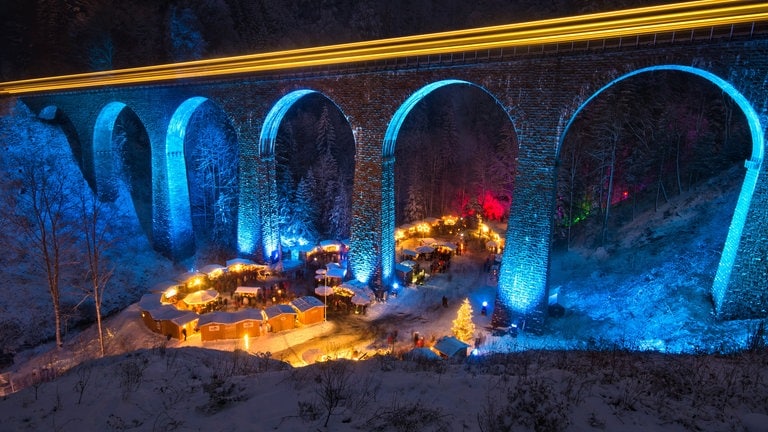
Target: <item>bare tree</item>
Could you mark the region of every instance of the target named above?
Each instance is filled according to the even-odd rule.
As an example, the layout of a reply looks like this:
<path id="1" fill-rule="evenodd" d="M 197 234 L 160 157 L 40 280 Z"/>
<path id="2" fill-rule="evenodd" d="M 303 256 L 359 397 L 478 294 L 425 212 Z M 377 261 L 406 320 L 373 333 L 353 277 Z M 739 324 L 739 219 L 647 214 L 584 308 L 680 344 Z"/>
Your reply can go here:
<path id="1" fill-rule="evenodd" d="M 105 355 L 105 348 L 101 308 L 105 289 L 114 272 L 114 265 L 105 257 L 105 252 L 112 248 L 115 240 L 111 236 L 110 224 L 107 222 L 113 218 L 107 218 L 106 204 L 98 201 L 94 195 L 88 190 L 84 190 L 80 195 L 80 205 L 81 227 L 83 234 L 83 246 L 85 250 L 85 262 L 87 270 L 87 278 L 90 283 L 87 291 L 94 301 L 101 358 Z"/>
<path id="2" fill-rule="evenodd" d="M 331 361 L 320 364 L 319 374 L 316 380 L 318 384 L 316 391 L 321 403 L 326 410 L 326 415 L 324 427 L 327 427 L 330 417 L 336 408 L 342 405 L 345 400 L 349 397 L 352 390 L 352 371 L 349 364 L 344 361 Z"/>
<path id="3" fill-rule="evenodd" d="M 6 164 L 15 168 L 4 188 L 2 208 L 3 218 L 8 225 L 4 228 L 17 234 L 8 236 L 10 245 L 22 256 L 30 257 L 40 264 L 31 267 L 41 271 L 51 298 L 54 316 L 55 336 L 57 347 L 62 346 L 61 284 L 62 276 L 65 268 L 72 265 L 76 256 L 73 246 L 77 239 L 77 224 L 74 215 L 73 187 L 76 183 L 75 166 L 68 148 L 57 143 L 51 129 L 41 124 L 33 123 L 19 128 L 16 138 L 25 151 L 8 151 Z"/>

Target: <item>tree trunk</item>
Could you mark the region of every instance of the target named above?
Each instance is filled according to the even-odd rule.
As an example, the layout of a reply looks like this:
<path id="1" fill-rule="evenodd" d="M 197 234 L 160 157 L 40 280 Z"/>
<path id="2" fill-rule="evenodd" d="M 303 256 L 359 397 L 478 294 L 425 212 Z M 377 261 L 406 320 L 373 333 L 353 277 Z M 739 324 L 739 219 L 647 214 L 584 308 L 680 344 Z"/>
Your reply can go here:
<path id="1" fill-rule="evenodd" d="M 573 203 L 575 186 L 576 170 L 576 151 L 575 147 L 576 146 L 572 147 L 571 162 L 571 167 L 569 191 L 569 204 L 567 230 L 567 237 L 566 250 L 569 250 L 571 242 L 572 236 L 572 227 L 574 219 L 573 214 Z"/>
<path id="2" fill-rule="evenodd" d="M 663 192 L 664 199 L 665 203 L 669 200 L 668 199 L 663 183 L 663 174 L 664 156 L 662 153 L 662 157 L 659 169 L 659 173 L 657 185 L 657 193 L 656 195 L 654 211 L 658 211 L 659 198 L 661 193 Z"/>
<path id="3" fill-rule="evenodd" d="M 676 175 L 678 190 L 678 194 L 681 195 L 683 191 L 681 181 L 680 158 L 680 146 L 681 138 L 678 136 L 676 144 L 676 158 L 675 162 L 676 168 Z"/>
<path id="4" fill-rule="evenodd" d="M 55 333 L 56 345 L 57 349 L 63 347 L 62 337 L 61 330 L 61 319 L 60 302 L 58 296 L 52 296 L 54 311 L 55 329 Z"/>
<path id="5" fill-rule="evenodd" d="M 606 237 L 607 237 L 608 225 L 613 190 L 616 156 L 616 150 L 618 139 L 618 135 L 615 136 L 612 144 L 609 168 L 610 170 L 606 203 L 606 209 L 604 215 L 601 239 L 601 245 L 605 245 Z"/>
<path id="6" fill-rule="evenodd" d="M 103 332 L 101 310 L 100 304 L 101 300 L 101 296 L 97 294 L 94 298 L 95 307 L 97 323 L 98 337 L 99 337 L 100 353 L 101 357 L 105 357 L 105 345 Z"/>

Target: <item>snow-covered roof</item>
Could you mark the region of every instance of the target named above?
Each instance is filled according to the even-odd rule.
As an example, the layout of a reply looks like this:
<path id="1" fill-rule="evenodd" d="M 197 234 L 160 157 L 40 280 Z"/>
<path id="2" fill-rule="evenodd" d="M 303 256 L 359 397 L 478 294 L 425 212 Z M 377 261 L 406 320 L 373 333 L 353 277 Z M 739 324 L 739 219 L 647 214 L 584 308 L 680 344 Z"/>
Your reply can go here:
<path id="1" fill-rule="evenodd" d="M 250 294 L 255 295 L 259 293 L 262 289 L 261 287 L 239 286 L 238 286 L 234 292 L 236 294 Z"/>
<path id="2" fill-rule="evenodd" d="M 270 319 L 277 316 L 284 314 L 289 314 L 296 315 L 295 311 L 290 305 L 282 304 L 270 306 L 263 310 L 266 319 Z"/>
<path id="3" fill-rule="evenodd" d="M 158 308 L 162 306 L 161 300 L 162 296 L 162 293 L 149 293 L 143 295 L 139 301 L 138 304 L 140 310 L 149 311 Z"/>
<path id="4" fill-rule="evenodd" d="M 315 307 L 324 307 L 324 304 L 318 298 L 311 296 L 304 296 L 295 299 L 291 301 L 291 305 L 301 312 L 305 312 Z"/>
<path id="5" fill-rule="evenodd" d="M 151 315 L 152 319 L 160 321 L 171 321 L 178 325 L 183 325 L 196 319 L 200 316 L 193 311 L 180 310 L 171 305 L 162 305 L 162 306 L 146 311 Z"/>
<path id="6" fill-rule="evenodd" d="M 234 258 L 236 259 L 227 260 L 226 262 L 226 266 L 228 267 L 236 265 L 251 265 L 255 264 L 255 262 L 249 259 L 241 258 Z"/>
<path id="7" fill-rule="evenodd" d="M 425 347 L 417 347 L 403 354 L 403 358 L 407 360 L 430 359 L 440 359 L 439 355 L 430 349 Z"/>
<path id="8" fill-rule="evenodd" d="M 398 271 L 405 273 L 411 272 L 413 270 L 412 267 L 409 266 L 402 263 L 396 263 L 395 266 L 395 270 Z"/>
<path id="9" fill-rule="evenodd" d="M 209 264 L 204 266 L 203 266 L 199 271 L 208 275 L 210 275 L 218 271 L 222 271 L 226 269 L 227 268 L 223 266 L 218 264 Z"/>
<path id="10" fill-rule="evenodd" d="M 205 276 L 205 274 L 199 271 L 189 271 L 191 272 L 186 272 L 176 277 L 176 280 L 180 282 L 186 282 L 194 278 Z"/>
<path id="11" fill-rule="evenodd" d="M 191 311 L 180 311 L 179 310 L 180 314 L 168 320 L 180 326 L 182 326 L 187 324 L 198 319 L 199 315 Z"/>
<path id="12" fill-rule="evenodd" d="M 446 241 L 438 241 L 438 242 L 433 245 L 433 246 L 438 247 L 448 248 L 449 249 L 454 250 L 458 248 L 458 246 L 454 243 Z"/>
<path id="13" fill-rule="evenodd" d="M 440 353 L 448 357 L 452 357 L 458 353 L 463 349 L 466 354 L 466 349 L 469 348 L 469 345 L 463 342 L 452 336 L 447 336 L 438 340 L 435 344 L 433 348 Z"/>
<path id="14" fill-rule="evenodd" d="M 222 311 L 205 314 L 200 316 L 198 323 L 200 325 L 215 323 L 218 324 L 232 324 L 244 321 L 252 320 L 261 321 L 263 320 L 263 316 L 261 310 L 249 308 L 245 308 L 235 312 L 224 312 Z"/>
<path id="15" fill-rule="evenodd" d="M 342 279 L 346 276 L 346 271 L 343 269 L 336 267 L 332 267 L 327 270 L 326 276 L 332 278 L 337 278 Z"/>
<path id="16" fill-rule="evenodd" d="M 169 280 L 165 281 L 159 282 L 152 286 L 151 291 L 153 292 L 157 292 L 161 293 L 166 291 L 169 288 L 173 287 L 177 287 L 184 284 L 181 284 L 177 281 L 172 281 Z"/>

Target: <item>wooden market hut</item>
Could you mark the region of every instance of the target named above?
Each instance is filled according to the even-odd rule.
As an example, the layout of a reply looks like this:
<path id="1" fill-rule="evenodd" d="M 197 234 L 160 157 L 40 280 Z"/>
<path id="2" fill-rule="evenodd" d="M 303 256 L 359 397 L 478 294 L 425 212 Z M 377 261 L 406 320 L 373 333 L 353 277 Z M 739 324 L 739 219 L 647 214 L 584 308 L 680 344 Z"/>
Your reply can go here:
<path id="1" fill-rule="evenodd" d="M 167 336 L 173 337 L 181 340 L 185 339 L 184 334 L 191 335 L 197 327 L 199 315 L 190 311 L 179 310 L 175 306 L 169 305 L 162 305 L 152 309 L 141 309 L 142 319 L 146 326 L 153 332 Z"/>
<path id="2" fill-rule="evenodd" d="M 456 359 L 463 359 L 467 357 L 469 345 L 458 339 L 452 336 L 446 336 L 438 340 L 432 348 L 435 351 L 443 358 Z"/>
<path id="3" fill-rule="evenodd" d="M 293 307 L 297 314 L 297 319 L 300 324 L 306 325 L 324 321 L 324 311 L 325 305 L 321 300 L 313 296 L 304 296 L 292 300 L 290 304 Z"/>
<path id="4" fill-rule="evenodd" d="M 413 280 L 413 269 L 412 267 L 402 263 L 396 263 L 395 265 L 396 277 L 401 284 L 405 286 L 409 285 Z"/>
<path id="5" fill-rule="evenodd" d="M 207 311 L 211 308 L 218 302 L 219 296 L 218 291 L 211 289 L 206 290 L 199 290 L 188 294 L 182 299 L 181 303 L 188 309 L 193 309 L 199 311 Z"/>
<path id="6" fill-rule="evenodd" d="M 337 286 L 342 284 L 346 275 L 346 270 L 336 263 L 327 263 L 326 266 L 325 280 L 326 282 L 325 284 L 329 286 Z"/>
<path id="7" fill-rule="evenodd" d="M 259 297 L 264 297 L 264 291 L 262 287 L 242 286 L 238 286 L 234 292 L 236 299 L 241 299 L 244 305 L 255 306 Z"/>
<path id="8" fill-rule="evenodd" d="M 249 337 L 255 337 L 261 334 L 261 328 L 264 322 L 262 314 L 260 310 L 247 308 L 234 312 L 215 312 L 207 314 L 201 316 L 198 322 L 198 328 L 200 332 L 202 341 L 210 341 L 224 339 L 238 339 L 247 335 Z"/>
<path id="9" fill-rule="evenodd" d="M 273 305 L 263 310 L 264 322 L 266 320 L 267 330 L 273 332 L 279 332 L 281 331 L 295 328 L 295 325 L 297 313 L 292 306 L 285 304 L 276 304 L 278 305 Z"/>

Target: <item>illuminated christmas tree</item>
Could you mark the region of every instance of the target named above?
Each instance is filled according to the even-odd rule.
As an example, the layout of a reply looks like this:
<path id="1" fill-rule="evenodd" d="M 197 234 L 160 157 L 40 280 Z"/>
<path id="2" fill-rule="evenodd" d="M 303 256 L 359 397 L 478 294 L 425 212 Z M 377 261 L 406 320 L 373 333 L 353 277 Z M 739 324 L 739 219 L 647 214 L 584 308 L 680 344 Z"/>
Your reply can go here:
<path id="1" fill-rule="evenodd" d="M 468 298 L 465 298 L 457 313 L 457 317 L 453 322 L 452 331 L 456 338 L 464 342 L 470 343 L 473 340 L 475 331 L 475 326 L 472 320 L 472 316 L 473 312 Z"/>

